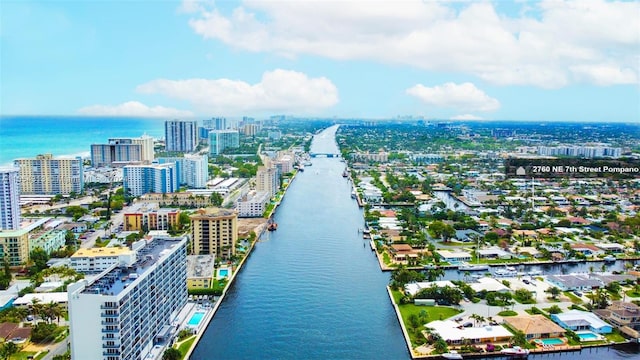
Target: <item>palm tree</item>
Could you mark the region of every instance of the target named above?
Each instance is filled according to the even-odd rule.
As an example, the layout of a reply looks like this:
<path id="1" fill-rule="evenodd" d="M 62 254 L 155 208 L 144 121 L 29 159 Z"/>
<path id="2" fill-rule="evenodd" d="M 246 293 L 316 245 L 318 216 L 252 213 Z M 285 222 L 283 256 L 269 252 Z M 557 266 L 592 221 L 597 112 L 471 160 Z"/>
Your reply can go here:
<path id="1" fill-rule="evenodd" d="M 19 349 L 18 348 L 16 344 L 10 341 L 6 341 L 0 348 L 0 355 L 3 359 L 8 360 L 12 355 L 17 353 Z"/>
<path id="2" fill-rule="evenodd" d="M 60 304 L 59 304 L 52 301 L 49 303 L 44 305 L 44 311 L 47 315 L 47 319 L 49 322 L 55 318 L 56 319 L 58 324 L 59 324 L 59 318 L 63 315 L 63 311 L 61 308 Z"/>

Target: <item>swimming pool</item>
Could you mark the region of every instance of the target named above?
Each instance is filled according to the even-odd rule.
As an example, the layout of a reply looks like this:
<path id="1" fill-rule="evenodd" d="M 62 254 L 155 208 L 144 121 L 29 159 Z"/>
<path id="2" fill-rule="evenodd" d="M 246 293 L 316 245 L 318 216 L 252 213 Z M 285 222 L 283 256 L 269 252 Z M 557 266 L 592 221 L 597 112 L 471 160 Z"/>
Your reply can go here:
<path id="1" fill-rule="evenodd" d="M 229 273 L 228 269 L 219 269 L 218 271 L 219 277 L 228 277 L 228 273 Z"/>
<path id="2" fill-rule="evenodd" d="M 195 312 L 191 317 L 187 324 L 190 326 L 194 326 L 194 327 L 199 325 L 201 321 L 205 314 L 204 312 Z"/>
<path id="3" fill-rule="evenodd" d="M 545 339 L 540 339 L 536 341 L 539 343 L 541 343 L 545 345 L 563 345 L 564 343 L 564 341 L 558 338 L 549 338 Z"/>
<path id="4" fill-rule="evenodd" d="M 594 341 L 599 340 L 602 338 L 600 336 L 592 332 L 584 331 L 586 332 L 577 332 L 576 334 L 580 339 L 580 341 Z"/>

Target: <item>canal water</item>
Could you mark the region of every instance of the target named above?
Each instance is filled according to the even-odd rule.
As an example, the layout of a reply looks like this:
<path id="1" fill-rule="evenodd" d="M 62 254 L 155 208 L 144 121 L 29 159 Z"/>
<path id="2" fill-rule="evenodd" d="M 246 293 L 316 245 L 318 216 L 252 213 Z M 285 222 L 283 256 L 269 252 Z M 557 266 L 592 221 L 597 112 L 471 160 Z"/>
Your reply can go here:
<path id="1" fill-rule="evenodd" d="M 396 317 L 386 292 L 389 274 L 381 272 L 374 255 L 358 231 L 363 225 L 362 212 L 350 196 L 351 184 L 341 176 L 345 165 L 337 158 L 316 158 L 293 182 L 275 216 L 279 225 L 277 231 L 265 234 L 255 248 L 239 274 L 191 357 L 195 360 L 278 359 L 367 359 L 402 360 L 410 358 Z M 640 359 L 638 344 L 607 348 L 586 349 L 580 352 L 533 355 L 528 358 L 591 359 Z M 332 127 L 315 137 L 312 147 L 313 152 L 337 153 L 334 135 L 336 128 Z M 562 267 L 549 266 L 545 272 L 562 273 Z M 458 271 L 447 271 L 447 278 L 458 278 Z"/>
<path id="2" fill-rule="evenodd" d="M 380 272 L 375 256 L 358 231 L 363 225 L 363 214 L 351 196 L 351 184 L 342 175 L 345 165 L 339 158 L 314 158 L 310 166 L 294 180 L 276 213 L 277 231 L 266 234 L 256 246 L 192 355 L 191 359 L 209 360 L 216 359 L 405 359 L 409 357 L 397 320 L 386 291 L 389 274 Z M 312 152 L 337 153 L 333 127 L 315 137 Z"/>

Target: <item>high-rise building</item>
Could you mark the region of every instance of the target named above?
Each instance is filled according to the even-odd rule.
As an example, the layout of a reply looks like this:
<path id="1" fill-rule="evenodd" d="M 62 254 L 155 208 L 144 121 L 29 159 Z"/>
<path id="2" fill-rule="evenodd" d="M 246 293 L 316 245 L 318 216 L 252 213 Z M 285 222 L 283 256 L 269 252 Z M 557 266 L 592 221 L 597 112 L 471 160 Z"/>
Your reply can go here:
<path id="1" fill-rule="evenodd" d="M 134 144 L 129 142 L 121 143 L 117 141 L 113 142 L 110 139 L 109 144 L 91 144 L 91 163 L 94 168 L 117 165 L 118 163 L 125 164 L 135 162 L 142 162 L 142 147 L 138 144 Z"/>
<path id="2" fill-rule="evenodd" d="M 93 167 L 111 166 L 115 163 L 137 162 L 150 163 L 154 160 L 154 139 L 146 134 L 138 138 L 110 138 L 107 144 L 91 144 L 91 159 Z"/>
<path id="3" fill-rule="evenodd" d="M 137 252 L 136 261 L 131 267 L 114 264 L 92 280 L 84 279 L 68 286 L 69 315 L 72 359 L 84 360 L 89 359 L 117 360 L 132 359 L 147 359 L 157 342 L 168 342 L 175 328 L 174 320 L 186 303 L 188 298 L 186 279 L 186 252 L 187 238 L 154 237 L 151 241 L 142 240 L 133 244 L 133 250 Z"/>
<path id="4" fill-rule="evenodd" d="M 190 216 L 191 221 L 192 241 L 192 250 L 194 255 L 208 254 L 227 259 L 236 253 L 236 245 L 238 237 L 237 212 L 220 208 L 207 208 L 205 209 L 200 209 Z"/>
<path id="5" fill-rule="evenodd" d="M 239 148 L 239 134 L 237 130 L 216 130 L 209 132 L 209 139 L 210 155 L 215 156 L 222 154 L 225 149 L 230 148 Z"/>
<path id="6" fill-rule="evenodd" d="M 229 129 L 227 119 L 223 117 L 214 117 L 214 118 L 203 120 L 203 128 L 209 129 L 212 130 L 225 130 Z"/>
<path id="7" fill-rule="evenodd" d="M 179 188 L 178 180 L 176 174 L 176 168 L 175 163 L 167 163 L 165 164 L 137 165 L 128 165 L 123 168 L 123 186 L 126 193 L 128 191 L 131 196 L 139 196 L 146 193 L 167 193 L 176 192 Z"/>
<path id="8" fill-rule="evenodd" d="M 84 185 L 83 166 L 83 162 L 80 157 L 72 158 L 60 158 L 54 159 L 51 154 L 38 155 L 35 159 L 16 159 L 13 164 L 19 168 L 20 182 L 20 193 L 23 195 L 58 195 L 56 194 L 66 195 L 73 192 L 78 194 L 82 193 Z"/>
<path id="9" fill-rule="evenodd" d="M 278 191 L 280 185 L 279 182 L 279 174 L 277 168 L 272 166 L 268 167 L 262 166 L 258 168 L 256 175 L 256 191 L 263 191 L 268 193 L 270 198 L 274 196 Z"/>
<path id="10" fill-rule="evenodd" d="M 11 266 L 23 265 L 29 262 L 30 256 L 30 252 L 37 247 L 42 249 L 49 254 L 53 251 L 57 250 L 65 244 L 65 237 L 66 231 L 56 229 L 52 229 L 47 225 L 53 219 L 49 218 L 41 218 L 31 221 L 24 221 L 20 229 L 0 231 L 0 259 L 7 259 Z"/>
<path id="11" fill-rule="evenodd" d="M 157 159 L 157 162 L 161 164 L 172 163 L 176 163 L 176 172 L 179 184 L 192 188 L 206 188 L 206 184 L 208 180 L 208 155 L 203 155 L 185 154 L 185 157 L 161 157 Z"/>
<path id="12" fill-rule="evenodd" d="M 183 160 L 183 165 L 181 169 L 182 182 L 191 188 L 206 188 L 206 185 L 209 178 L 208 171 L 208 155 L 194 155 L 186 154 Z"/>
<path id="13" fill-rule="evenodd" d="M 17 230 L 20 226 L 20 207 L 19 168 L 0 168 L 0 230 Z"/>
<path id="14" fill-rule="evenodd" d="M 165 121 L 165 137 L 166 151 L 171 152 L 191 152 L 195 150 L 198 144 L 198 127 L 196 121 L 189 121 L 173 120 L 171 121 Z"/>

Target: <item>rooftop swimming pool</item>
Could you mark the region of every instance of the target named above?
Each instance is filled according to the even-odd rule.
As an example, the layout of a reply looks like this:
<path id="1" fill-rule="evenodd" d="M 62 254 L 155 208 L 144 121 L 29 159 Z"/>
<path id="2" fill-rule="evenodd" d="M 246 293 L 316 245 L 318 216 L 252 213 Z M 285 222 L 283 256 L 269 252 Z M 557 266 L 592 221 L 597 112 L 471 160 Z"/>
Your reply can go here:
<path id="1" fill-rule="evenodd" d="M 195 312 L 191 317 L 188 322 L 187 324 L 194 327 L 198 326 L 202 320 L 205 314 L 204 312 Z"/>

